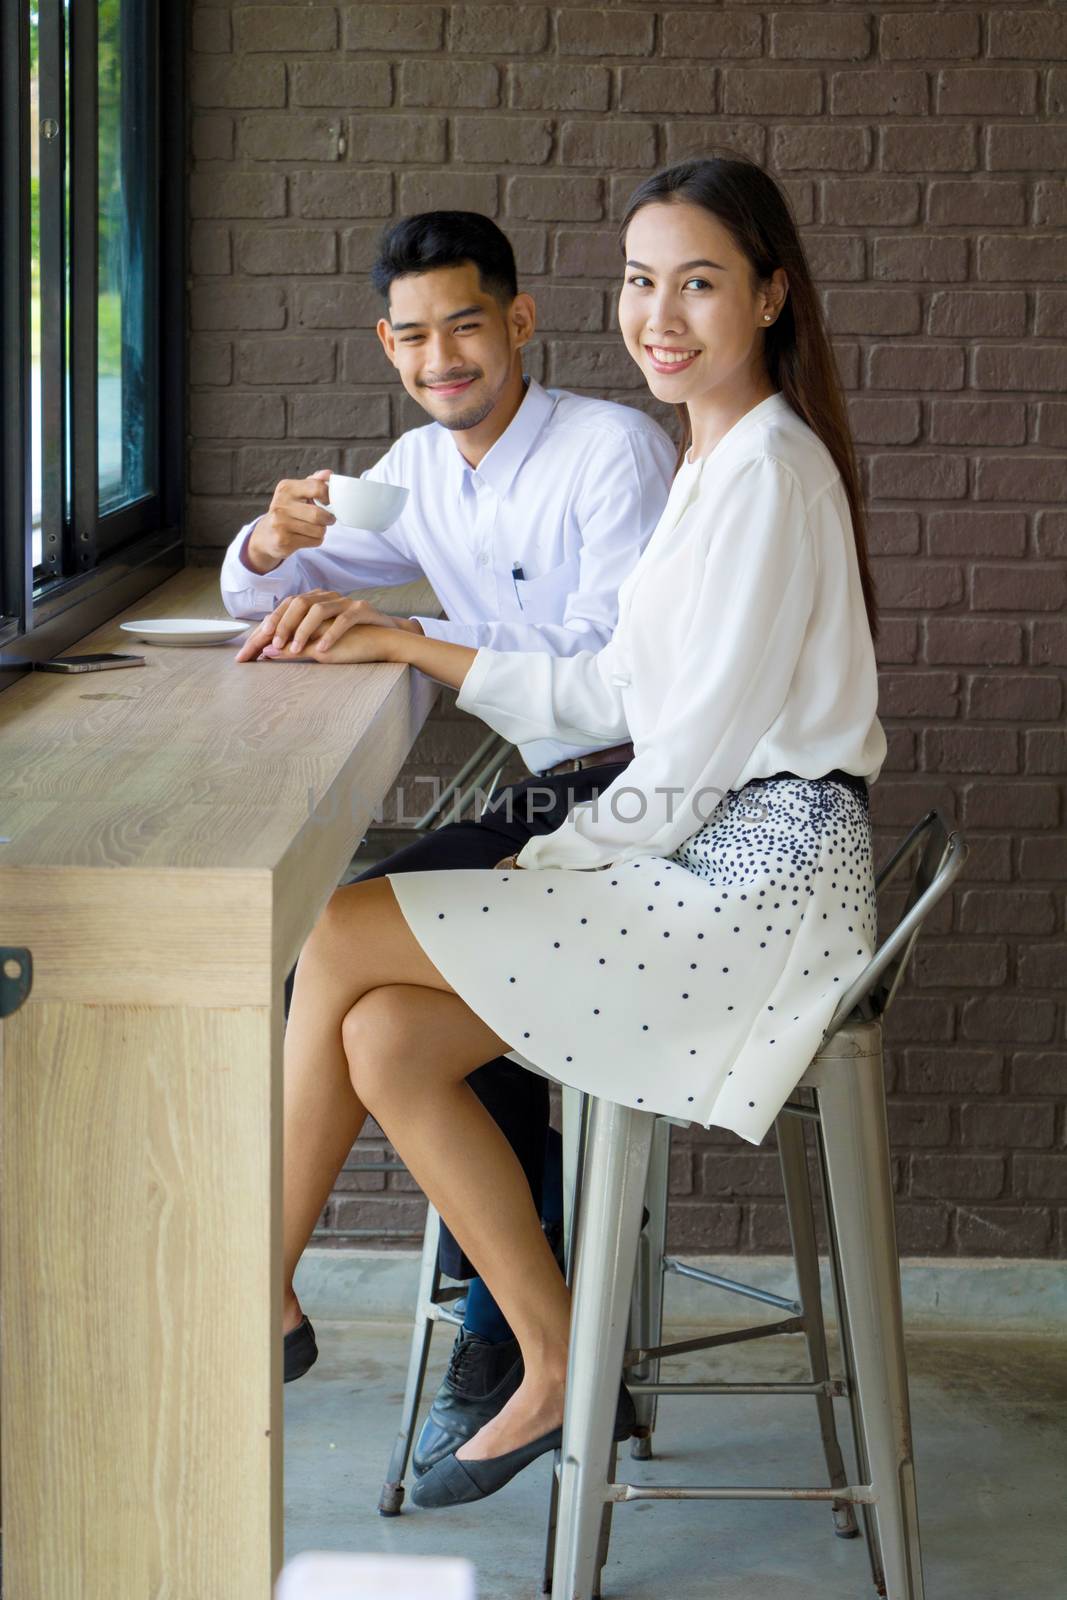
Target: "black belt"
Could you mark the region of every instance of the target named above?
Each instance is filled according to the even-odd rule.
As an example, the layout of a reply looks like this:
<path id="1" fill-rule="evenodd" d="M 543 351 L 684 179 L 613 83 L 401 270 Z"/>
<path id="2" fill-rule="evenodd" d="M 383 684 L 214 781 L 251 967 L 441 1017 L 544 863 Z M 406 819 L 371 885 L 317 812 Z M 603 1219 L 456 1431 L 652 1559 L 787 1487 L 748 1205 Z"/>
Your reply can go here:
<path id="1" fill-rule="evenodd" d="M 869 798 L 869 789 L 866 778 L 846 772 L 841 769 L 835 769 L 814 779 L 806 779 L 797 774 L 787 771 L 781 771 L 768 777 L 752 779 L 750 783 L 762 783 L 771 782 L 781 779 L 799 779 L 799 781 L 822 781 L 833 780 L 845 784 L 864 799 Z"/>

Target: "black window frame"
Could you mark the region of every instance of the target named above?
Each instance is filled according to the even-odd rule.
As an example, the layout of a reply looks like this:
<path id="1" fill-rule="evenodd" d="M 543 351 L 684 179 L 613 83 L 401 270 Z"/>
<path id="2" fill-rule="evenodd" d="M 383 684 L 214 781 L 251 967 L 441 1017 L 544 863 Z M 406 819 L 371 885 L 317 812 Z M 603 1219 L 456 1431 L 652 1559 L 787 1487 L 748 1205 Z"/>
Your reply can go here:
<path id="1" fill-rule="evenodd" d="M 180 0 L 139 0 L 157 82 L 156 168 L 157 244 L 154 294 L 158 331 L 156 492 L 101 517 L 98 507 L 97 374 L 98 208 L 97 117 L 97 7 L 74 3 L 69 12 L 70 227 L 71 517 L 63 518 L 65 460 L 64 329 L 54 298 L 63 281 L 62 157 L 67 146 L 62 89 L 62 0 L 39 0 L 41 118 L 56 115 L 60 133 L 41 148 L 42 179 L 47 159 L 52 165 L 48 214 L 42 181 L 41 243 L 43 303 L 47 276 L 53 298 L 46 337 L 42 302 L 42 395 L 46 415 L 42 441 L 43 575 L 34 580 L 31 519 L 29 6 L 6 0 L 0 8 L 0 214 L 4 244 L 0 264 L 0 403 L 4 424 L 0 446 L 0 691 L 18 681 L 35 661 L 59 653 L 184 566 L 183 520 L 185 439 L 185 4 Z"/>

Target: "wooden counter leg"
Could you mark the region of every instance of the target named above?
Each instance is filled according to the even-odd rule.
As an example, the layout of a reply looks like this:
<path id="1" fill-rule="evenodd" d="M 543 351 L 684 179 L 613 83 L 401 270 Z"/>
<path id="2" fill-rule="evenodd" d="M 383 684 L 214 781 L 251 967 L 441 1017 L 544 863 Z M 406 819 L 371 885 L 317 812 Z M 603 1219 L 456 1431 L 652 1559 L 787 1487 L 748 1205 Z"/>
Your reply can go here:
<path id="1" fill-rule="evenodd" d="M 281 1245 L 281 984 L 273 1005 L 225 1009 L 28 1002 L 3 1023 L 3 1160 L 0 1201 L 4 1577 L 7 1600 L 149 1600 L 267 1600 L 282 1562 Z"/>

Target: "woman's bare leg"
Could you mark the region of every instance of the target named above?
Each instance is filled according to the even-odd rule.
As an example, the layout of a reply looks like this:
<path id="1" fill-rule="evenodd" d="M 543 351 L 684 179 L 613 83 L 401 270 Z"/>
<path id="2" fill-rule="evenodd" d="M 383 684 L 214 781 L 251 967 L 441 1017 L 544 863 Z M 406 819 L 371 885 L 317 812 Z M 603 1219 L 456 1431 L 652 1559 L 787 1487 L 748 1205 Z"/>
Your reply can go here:
<path id="1" fill-rule="evenodd" d="M 339 1172 L 365 1120 L 366 1111 L 353 1090 L 341 1032 L 345 1015 L 363 994 L 383 983 L 408 982 L 433 985 L 444 983 L 407 927 L 386 879 L 350 885 L 335 891 L 304 945 L 297 964 L 284 1044 L 283 1193 L 283 1332 L 298 1325 L 302 1312 L 292 1286 L 294 1273 Z M 483 1059 L 491 1060 L 499 1051 L 491 1049 Z"/>
<path id="2" fill-rule="evenodd" d="M 546 1433 L 562 1421 L 569 1329 L 569 1295 L 546 1239 L 522 1167 L 499 1128 L 464 1080 L 476 1066 L 510 1048 L 457 995 L 421 986 L 380 986 L 360 999 L 346 1015 L 342 1032 L 356 1097 L 370 1109 L 491 1290 L 518 1339 L 524 1361 L 524 1380 L 510 1402 L 456 1453 L 464 1460 L 498 1456 Z"/>

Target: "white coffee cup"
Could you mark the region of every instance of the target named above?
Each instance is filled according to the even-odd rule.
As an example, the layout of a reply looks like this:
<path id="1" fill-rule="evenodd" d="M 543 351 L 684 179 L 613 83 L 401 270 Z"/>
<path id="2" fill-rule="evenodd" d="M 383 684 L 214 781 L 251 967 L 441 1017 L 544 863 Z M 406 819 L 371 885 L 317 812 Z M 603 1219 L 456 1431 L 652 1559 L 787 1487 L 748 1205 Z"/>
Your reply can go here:
<path id="1" fill-rule="evenodd" d="M 378 532 L 383 531 L 395 521 L 403 508 L 409 493 L 406 487 L 333 473 L 328 481 L 329 502 L 315 501 L 317 505 L 332 512 L 340 523 L 346 526 Z"/>

